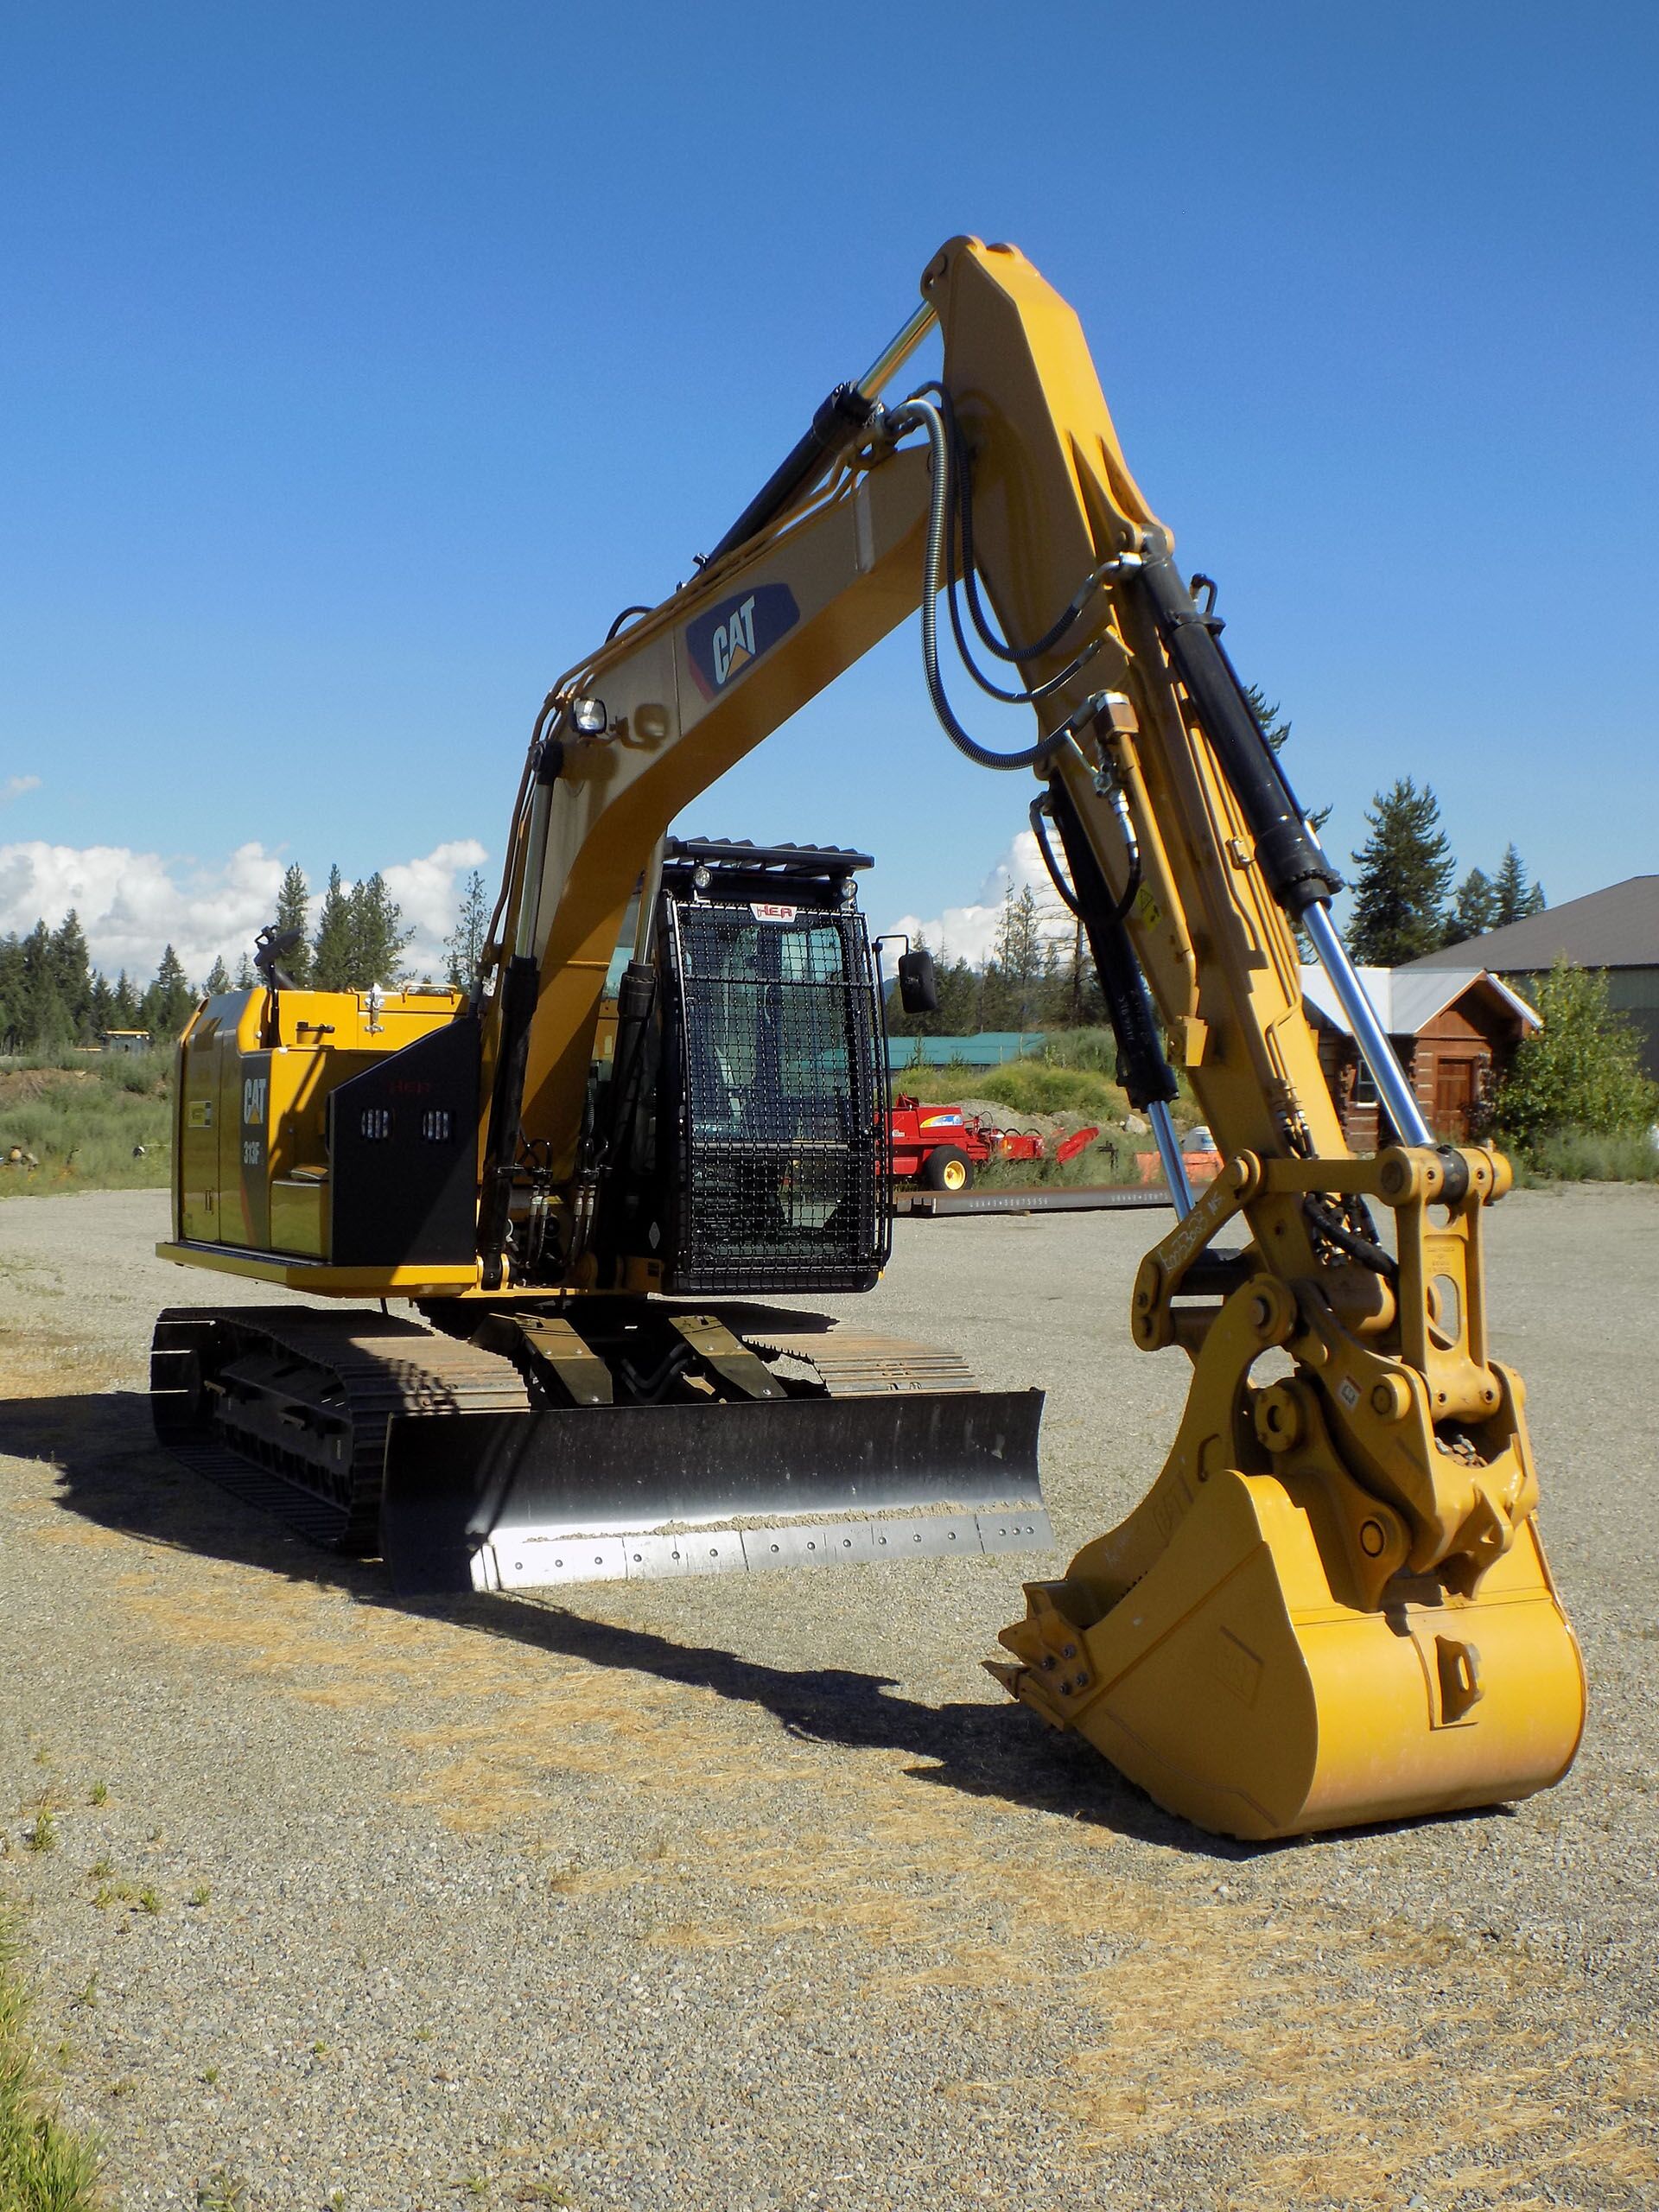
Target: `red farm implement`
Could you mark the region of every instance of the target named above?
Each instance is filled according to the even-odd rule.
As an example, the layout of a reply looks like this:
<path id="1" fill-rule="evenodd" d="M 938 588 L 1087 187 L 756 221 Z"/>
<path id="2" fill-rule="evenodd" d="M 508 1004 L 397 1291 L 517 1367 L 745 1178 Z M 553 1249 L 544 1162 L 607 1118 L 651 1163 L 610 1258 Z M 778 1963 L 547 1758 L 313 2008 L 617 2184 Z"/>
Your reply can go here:
<path id="1" fill-rule="evenodd" d="M 918 1183 L 925 1188 L 954 1193 L 971 1189 L 978 1170 L 994 1160 L 1038 1161 L 1051 1156 L 1064 1163 L 1083 1150 L 1100 1134 L 1097 1128 L 1083 1128 L 1058 1141 L 1051 1152 L 1040 1135 L 1001 1130 L 984 1116 L 969 1116 L 958 1106 L 923 1104 L 915 1096 L 897 1095 L 890 1114 L 892 1172 L 895 1183 Z"/>

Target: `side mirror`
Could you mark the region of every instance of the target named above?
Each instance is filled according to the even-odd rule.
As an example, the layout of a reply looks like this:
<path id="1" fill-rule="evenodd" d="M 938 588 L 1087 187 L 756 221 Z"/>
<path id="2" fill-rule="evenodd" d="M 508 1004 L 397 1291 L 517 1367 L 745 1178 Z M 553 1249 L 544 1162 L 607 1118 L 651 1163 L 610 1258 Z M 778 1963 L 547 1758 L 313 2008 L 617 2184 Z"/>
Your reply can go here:
<path id="1" fill-rule="evenodd" d="M 296 988 L 292 977 L 280 963 L 302 942 L 303 931 L 297 928 L 279 931 L 273 924 L 260 930 L 255 940 L 254 967 L 270 989 L 291 989 Z"/>
<path id="2" fill-rule="evenodd" d="M 898 978 L 901 1007 L 906 1015 L 936 1014 L 939 1008 L 938 989 L 932 954 L 923 949 L 903 953 L 898 960 Z"/>

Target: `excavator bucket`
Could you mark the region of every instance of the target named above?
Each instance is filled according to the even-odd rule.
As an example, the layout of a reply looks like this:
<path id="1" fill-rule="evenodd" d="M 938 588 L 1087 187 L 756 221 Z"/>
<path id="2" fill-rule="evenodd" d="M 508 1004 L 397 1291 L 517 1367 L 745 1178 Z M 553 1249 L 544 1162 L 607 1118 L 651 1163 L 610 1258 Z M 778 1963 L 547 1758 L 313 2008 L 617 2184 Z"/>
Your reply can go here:
<path id="1" fill-rule="evenodd" d="M 1090 1582 L 1109 1537 L 1078 1557 L 1064 1582 L 1027 1585 L 1027 1617 L 1001 1637 L 1020 1663 L 987 1662 L 1007 1688 L 1056 1726 L 1072 1726 L 1161 1805 L 1213 1831 L 1255 1840 L 1522 1798 L 1558 1782 L 1573 1760 L 1584 1719 L 1584 1677 L 1577 1644 L 1556 1597 L 1534 1522 L 1529 1520 L 1471 1598 L 1461 1601 L 1425 1580 L 1383 1608 L 1361 1605 L 1329 1564 L 1328 1516 L 1312 1483 L 1226 1470 L 1211 1476 L 1155 1562 L 1127 1593 L 1095 1618 Z"/>
<path id="2" fill-rule="evenodd" d="M 567 1408 L 525 1413 L 397 1416 L 389 1424 L 380 1526 L 381 1552 L 395 1587 L 405 1593 L 502 1589 L 1038 1549 L 1052 1541 L 1037 1478 L 1037 1439 L 1042 1394 L 963 1390 L 695 1405 Z"/>
<path id="3" fill-rule="evenodd" d="M 1259 1840 L 1517 1800 L 1559 1782 L 1574 1759 L 1586 1714 L 1582 1657 L 1548 1570 L 1535 1516 L 1537 1491 L 1517 1378 L 1484 1355 L 1481 1210 L 1508 1182 L 1508 1168 L 1488 1152 L 1436 1154 L 1389 1153 L 1377 1160 L 1233 1164 L 1141 1266 L 1134 1308 L 1137 1341 L 1155 1350 L 1194 1317 L 1195 1372 L 1186 1412 L 1164 1471 L 1128 1519 L 1082 1549 L 1060 1580 L 1026 1586 L 1027 1617 L 1000 1634 L 1014 1662 L 987 1662 L 1007 1689 L 1055 1726 L 1074 1728 L 1162 1805 L 1211 1830 Z M 1394 1197 L 1404 1299 L 1439 1268 L 1436 1334 L 1418 1331 L 1419 1370 L 1374 1352 L 1306 1289 L 1287 1286 L 1236 1252 L 1200 1265 L 1192 1256 L 1249 1187 L 1328 1177 Z M 1295 1372 L 1259 1386 L 1248 1378 L 1260 1355 L 1277 1347 L 1293 1353 Z M 1177 1308 L 1173 1294 L 1232 1285 L 1218 1308 Z M 1463 1183 L 1432 1223 L 1427 1203 Z"/>

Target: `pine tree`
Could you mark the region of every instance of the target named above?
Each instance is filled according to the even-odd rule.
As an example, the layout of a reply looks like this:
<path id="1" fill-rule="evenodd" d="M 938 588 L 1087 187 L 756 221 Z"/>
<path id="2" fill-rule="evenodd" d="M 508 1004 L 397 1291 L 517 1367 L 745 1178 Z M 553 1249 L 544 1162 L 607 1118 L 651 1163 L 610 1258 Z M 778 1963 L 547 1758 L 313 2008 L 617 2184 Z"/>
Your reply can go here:
<path id="1" fill-rule="evenodd" d="M 41 918 L 22 942 L 22 999 L 19 1024 L 25 1050 L 49 1052 L 68 1045 L 74 1032 L 72 1017 L 60 992 L 53 936 Z"/>
<path id="2" fill-rule="evenodd" d="M 92 1035 L 92 980 L 86 941 L 75 910 L 72 907 L 50 940 L 50 958 L 58 996 L 73 1038 L 90 1042 Z"/>
<path id="3" fill-rule="evenodd" d="M 1486 932 L 1497 925 L 1497 899 L 1491 880 L 1478 867 L 1471 868 L 1458 888 L 1443 941 L 1448 945 L 1462 943 Z"/>
<path id="4" fill-rule="evenodd" d="M 283 964 L 298 988 L 307 988 L 312 980 L 312 949 L 305 933 L 308 925 L 310 895 L 303 872 L 296 862 L 287 868 L 278 893 L 274 924 L 278 931 L 296 928 L 301 933 L 300 939 L 285 957 Z"/>
<path id="5" fill-rule="evenodd" d="M 1283 748 L 1291 733 L 1292 725 L 1289 720 L 1282 717 L 1279 702 L 1268 701 L 1260 685 L 1251 684 L 1246 688 L 1246 697 L 1261 726 L 1268 746 L 1276 753 Z M 1317 835 L 1329 818 L 1332 810 L 1328 805 L 1308 816 L 1310 825 Z"/>
<path id="6" fill-rule="evenodd" d="M 1348 948 L 1357 963 L 1395 967 L 1439 947 L 1446 938 L 1445 899 L 1456 865 L 1447 840 L 1440 829 L 1438 803 L 1427 784 L 1421 791 L 1408 777 L 1396 781 L 1388 792 L 1377 794 L 1365 817 L 1373 834 L 1352 857 L 1357 870 L 1353 912 L 1347 930 Z"/>
<path id="7" fill-rule="evenodd" d="M 1011 885 L 1007 892 L 993 950 L 993 961 L 1001 974 L 1013 1026 L 1022 1030 L 1033 1026 L 1042 989 L 1046 967 L 1046 950 L 1036 898 L 1033 887 L 1027 883 L 1016 896 Z"/>
<path id="8" fill-rule="evenodd" d="M 1493 885 L 1496 918 L 1491 926 L 1503 926 L 1545 910 L 1547 903 L 1541 886 L 1530 884 L 1522 861 L 1513 842 L 1508 845 Z"/>
<path id="9" fill-rule="evenodd" d="M 403 929 L 400 907 L 390 896 L 381 874 L 378 871 L 353 887 L 349 903 L 352 976 L 354 988 L 365 990 L 372 987 L 395 988 L 401 983 L 404 967 L 403 956 L 415 932 Z"/>
<path id="10" fill-rule="evenodd" d="M 110 1027 L 115 1029 L 135 1030 L 142 1026 L 142 999 L 124 969 L 119 973 L 111 999 Z"/>
<path id="11" fill-rule="evenodd" d="M 245 949 L 239 957 L 234 986 L 238 989 L 249 989 L 254 987 L 256 977 L 250 953 Z M 309 946 L 306 949 L 308 965 L 309 958 Z"/>
<path id="12" fill-rule="evenodd" d="M 943 946 L 938 959 L 940 1006 L 938 1033 L 950 1036 L 972 1035 L 981 1026 L 979 1015 L 979 980 L 968 961 L 960 956 L 948 964 Z"/>
<path id="13" fill-rule="evenodd" d="M 355 987 L 353 971 L 354 950 L 351 897 L 345 890 L 338 865 L 330 868 L 327 887 L 322 900 L 312 950 L 311 982 L 319 990 L 346 990 Z"/>
<path id="14" fill-rule="evenodd" d="M 1292 726 L 1288 719 L 1281 719 L 1280 703 L 1268 702 L 1262 687 L 1253 683 L 1246 688 L 1246 697 L 1269 746 L 1276 752 L 1281 748 L 1289 736 Z"/>
<path id="15" fill-rule="evenodd" d="M 23 969 L 21 942 L 14 932 L 0 938 L 0 1051 L 13 1052 L 22 1049 L 21 1028 L 23 1002 Z"/>
<path id="16" fill-rule="evenodd" d="M 232 988 L 231 976 L 222 956 L 216 956 L 202 988 L 202 995 L 210 996 L 228 992 Z"/>
<path id="17" fill-rule="evenodd" d="M 166 944 L 156 979 L 144 995 L 142 1026 L 150 1031 L 152 1040 L 158 1043 L 177 1038 L 194 1010 L 197 1001 L 173 944 Z"/>
<path id="18" fill-rule="evenodd" d="M 475 869 L 469 874 L 461 893 L 455 925 L 445 943 L 448 982 L 451 987 L 472 993 L 478 986 L 490 912 L 484 877 Z"/>

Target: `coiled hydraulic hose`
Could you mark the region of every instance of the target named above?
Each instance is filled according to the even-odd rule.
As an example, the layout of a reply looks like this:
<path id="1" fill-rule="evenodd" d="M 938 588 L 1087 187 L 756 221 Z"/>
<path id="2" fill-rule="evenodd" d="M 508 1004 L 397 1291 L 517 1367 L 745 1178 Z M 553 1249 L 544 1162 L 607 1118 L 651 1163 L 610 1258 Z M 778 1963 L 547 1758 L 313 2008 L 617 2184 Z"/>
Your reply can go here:
<path id="1" fill-rule="evenodd" d="M 940 674 L 938 645 L 938 595 L 944 587 L 947 543 L 952 512 L 949 441 L 942 413 L 932 403 L 918 396 L 887 415 L 886 429 L 894 437 L 915 429 L 925 429 L 931 448 L 931 476 L 921 615 L 924 670 L 929 696 L 940 724 L 957 747 L 978 766 L 991 770 L 1020 770 L 1034 766 L 1050 741 L 1043 737 L 1032 745 L 1012 753 L 1000 753 L 980 743 L 961 724 L 951 708 Z"/>
<path id="2" fill-rule="evenodd" d="M 967 595 L 973 624 L 986 648 L 1005 662 L 1027 662 L 1049 652 L 1080 615 L 1092 590 L 1111 569 L 1092 570 L 1081 592 L 1052 629 L 1029 647 L 1010 647 L 993 633 L 980 600 L 973 553 L 971 467 L 948 390 L 938 383 L 919 386 L 916 398 L 934 395 L 945 428 L 949 459 L 950 516 L 945 548 L 944 592 L 957 649 L 963 665 L 976 685 L 1001 704 L 1034 704 L 1069 684 L 1100 650 L 1100 639 L 1091 639 L 1059 672 L 1031 687 L 1006 688 L 992 680 L 978 665 L 963 625 L 957 591 L 959 578 Z"/>
<path id="3" fill-rule="evenodd" d="M 961 575 L 972 622 L 986 650 L 1002 661 L 1027 663 L 1050 652 L 1081 617 L 1096 591 L 1116 575 L 1120 563 L 1111 559 L 1090 570 L 1070 604 L 1043 635 L 1027 645 L 1013 645 L 995 635 L 980 598 L 974 540 L 972 470 L 950 394 L 943 386 L 936 386 L 950 442 L 957 531 L 961 546 Z M 952 545 L 952 575 L 957 573 Z"/>

